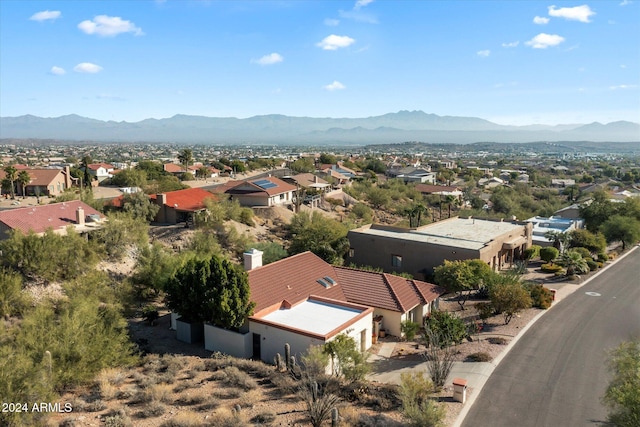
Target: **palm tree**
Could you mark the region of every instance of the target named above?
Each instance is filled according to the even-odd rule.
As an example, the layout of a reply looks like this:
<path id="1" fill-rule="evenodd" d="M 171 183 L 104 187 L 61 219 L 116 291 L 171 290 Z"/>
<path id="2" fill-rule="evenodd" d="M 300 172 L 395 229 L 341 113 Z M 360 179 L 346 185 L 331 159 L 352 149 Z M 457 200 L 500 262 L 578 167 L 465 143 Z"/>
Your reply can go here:
<path id="1" fill-rule="evenodd" d="M 456 197 L 452 195 L 447 195 L 445 199 L 445 200 L 448 205 L 448 217 L 451 218 L 451 208 L 452 204 L 456 201 Z"/>
<path id="2" fill-rule="evenodd" d="M 6 175 L 6 179 L 9 180 L 10 184 L 10 188 L 11 200 L 15 199 L 15 184 L 14 184 L 17 178 L 17 169 L 13 166 L 8 166 L 4 168 L 4 170 Z"/>
<path id="3" fill-rule="evenodd" d="M 22 189 L 22 194 L 24 200 L 26 197 L 26 185 L 30 183 L 31 179 L 31 177 L 27 171 L 23 170 L 18 173 L 17 180 L 20 185 Z"/>
<path id="4" fill-rule="evenodd" d="M 406 211 L 409 217 L 409 227 L 419 227 L 421 219 L 422 214 L 426 212 L 427 209 L 423 204 L 419 203 Z"/>
<path id="5" fill-rule="evenodd" d="M 186 173 L 187 172 L 189 164 L 193 162 L 193 153 L 191 149 L 184 149 L 178 156 L 178 160 L 184 165 L 184 169 Z"/>
<path id="6" fill-rule="evenodd" d="M 544 236 L 548 241 L 553 242 L 553 246 L 557 249 L 562 253 L 564 253 L 570 242 L 570 235 L 567 233 L 562 233 L 564 232 L 550 230 L 545 233 Z"/>
<path id="7" fill-rule="evenodd" d="M 561 262 L 566 269 L 566 275 L 571 276 L 577 273 L 585 273 L 589 271 L 589 267 L 586 260 L 582 258 L 581 254 L 577 252 L 573 251 L 565 251 L 561 256 Z"/>

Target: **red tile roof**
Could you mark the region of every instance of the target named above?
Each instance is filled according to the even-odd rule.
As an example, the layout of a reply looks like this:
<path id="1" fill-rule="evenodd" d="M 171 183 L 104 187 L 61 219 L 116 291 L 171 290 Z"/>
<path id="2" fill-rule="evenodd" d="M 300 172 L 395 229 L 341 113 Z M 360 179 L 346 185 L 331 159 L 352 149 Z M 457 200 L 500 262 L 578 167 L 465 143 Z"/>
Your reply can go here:
<path id="1" fill-rule="evenodd" d="M 167 163 L 163 165 L 164 171 L 171 173 L 181 173 L 185 172 L 184 168 L 180 165 L 173 163 Z"/>
<path id="2" fill-rule="evenodd" d="M 166 206 L 173 207 L 181 211 L 197 211 L 205 208 L 205 199 L 210 198 L 215 200 L 215 196 L 210 192 L 199 188 L 191 188 L 189 189 L 180 190 L 164 193 L 167 197 Z M 152 195 L 149 197 L 153 200 L 157 200 L 157 195 Z"/>
<path id="3" fill-rule="evenodd" d="M 76 224 L 76 212 L 79 207 L 83 207 L 85 216 L 92 215 L 99 215 L 101 219 L 105 217 L 102 214 L 85 203 L 78 200 L 59 203 L 0 211 L 0 222 L 5 223 L 9 228 L 20 230 L 25 234 L 31 231 L 37 233 L 41 233 L 50 228 L 57 230 L 67 226 Z"/>
<path id="4" fill-rule="evenodd" d="M 93 164 L 88 164 L 87 167 L 92 170 L 96 171 L 101 167 L 102 167 L 108 170 L 110 169 L 114 169 L 114 166 L 111 165 L 106 163 L 91 163 Z"/>
<path id="5" fill-rule="evenodd" d="M 404 313 L 420 304 L 425 304 L 434 300 L 445 291 L 430 283 L 407 279 L 389 274 L 332 266 L 311 252 L 306 252 L 248 271 L 252 300 L 256 302 L 255 315 L 260 316 L 260 311 L 268 312 L 284 303 L 294 305 L 313 295 L 366 306 L 391 310 Z M 337 283 L 327 288 L 317 281 L 329 277 Z"/>

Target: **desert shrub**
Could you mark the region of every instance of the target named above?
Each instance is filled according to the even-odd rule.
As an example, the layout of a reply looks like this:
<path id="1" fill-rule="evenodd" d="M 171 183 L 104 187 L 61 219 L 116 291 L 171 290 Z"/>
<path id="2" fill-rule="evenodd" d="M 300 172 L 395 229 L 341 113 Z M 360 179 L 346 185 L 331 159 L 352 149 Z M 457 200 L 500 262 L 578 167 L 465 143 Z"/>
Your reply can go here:
<path id="1" fill-rule="evenodd" d="M 203 417 L 194 412 L 188 411 L 181 411 L 174 417 L 160 424 L 160 427 L 197 427 L 201 426 Z"/>
<path id="2" fill-rule="evenodd" d="M 106 409 L 107 405 L 100 399 L 96 399 L 90 402 L 89 402 L 85 405 L 84 410 L 86 412 L 98 412 L 103 410 Z"/>
<path id="3" fill-rule="evenodd" d="M 330 416 L 332 410 L 339 402 L 339 397 L 332 393 L 325 387 L 319 386 L 318 382 L 310 379 L 304 379 L 300 385 L 298 396 L 299 395 L 305 405 L 305 413 L 313 427 L 320 427 Z"/>
<path id="4" fill-rule="evenodd" d="M 117 411 L 112 411 L 104 416 L 104 427 L 132 427 L 133 424 L 125 409 L 121 409 Z"/>
<path id="5" fill-rule="evenodd" d="M 278 395 L 282 397 L 294 393 L 297 389 L 298 384 L 295 379 L 288 375 L 284 375 L 278 372 L 273 372 L 270 378 L 271 383 L 274 387 L 274 392 Z"/>
<path id="6" fill-rule="evenodd" d="M 541 270 L 546 273 L 557 273 L 562 271 L 563 267 L 559 265 L 547 263 L 548 264 L 542 264 L 541 266 Z"/>
<path id="7" fill-rule="evenodd" d="M 532 245 L 532 246 L 524 250 L 523 254 L 523 258 L 528 261 L 539 256 L 540 251 L 541 247 L 538 245 Z"/>
<path id="8" fill-rule="evenodd" d="M 156 401 L 153 401 L 146 404 L 140 411 L 135 414 L 136 417 L 141 418 L 147 418 L 160 416 L 166 412 L 166 406 L 160 402 Z"/>
<path id="9" fill-rule="evenodd" d="M 310 346 L 305 354 L 301 356 L 301 362 L 305 372 L 310 376 L 317 377 L 326 373 L 326 368 L 329 362 L 329 355 L 323 351 L 323 347 L 318 345 L 319 346 Z"/>
<path id="10" fill-rule="evenodd" d="M 478 313 L 479 318 L 482 320 L 483 324 L 487 322 L 485 321 L 494 314 L 494 308 L 490 302 L 483 302 L 476 304 L 475 307 Z"/>
<path id="11" fill-rule="evenodd" d="M 433 383 L 425 376 L 423 372 L 417 372 L 412 374 L 408 373 L 401 374 L 401 382 L 399 392 L 400 398 L 402 402 L 402 413 L 409 421 L 410 425 L 423 427 L 436 426 L 442 425 L 445 413 L 445 409 L 430 398 L 430 394 L 434 391 Z"/>
<path id="12" fill-rule="evenodd" d="M 27 294 L 22 291 L 22 278 L 17 274 L 0 268 L 0 317 L 7 317 L 21 314 L 29 306 L 30 300 Z"/>
<path id="13" fill-rule="evenodd" d="M 235 366 L 231 366 L 224 368 L 223 373 L 226 375 L 221 379 L 227 384 L 233 386 L 239 387 L 246 391 L 247 390 L 251 390 L 257 388 L 258 386 L 257 382 L 250 375 L 245 372 L 241 371 Z"/>
<path id="14" fill-rule="evenodd" d="M 508 340 L 502 337 L 490 337 L 492 338 L 488 338 L 487 341 L 492 344 L 501 345 L 506 345 L 508 342 Z"/>
<path id="15" fill-rule="evenodd" d="M 590 259 L 588 259 L 586 260 L 587 266 L 588 266 L 590 271 L 594 271 L 598 269 L 599 267 L 598 263 Z"/>
<path id="16" fill-rule="evenodd" d="M 609 260 L 609 256 L 606 253 L 602 252 L 597 255 L 597 260 L 600 262 L 605 262 Z"/>
<path id="17" fill-rule="evenodd" d="M 404 320 L 406 321 L 401 322 L 401 331 L 404 335 L 407 341 L 412 341 L 415 337 L 416 333 L 419 331 L 420 327 L 421 326 L 417 323 L 409 320 Z"/>
<path id="18" fill-rule="evenodd" d="M 367 364 L 367 354 L 361 353 L 358 349 L 354 338 L 343 333 L 338 335 L 332 340 L 323 345 L 323 351 L 332 359 L 333 365 L 333 373 L 338 377 L 342 376 L 347 380 L 353 382 L 364 379 L 371 367 Z"/>
<path id="19" fill-rule="evenodd" d="M 241 370 L 253 376 L 261 378 L 266 378 L 270 376 L 273 371 L 273 367 L 265 363 L 260 360 L 244 359 L 235 359 L 232 365 L 237 367 Z"/>
<path id="20" fill-rule="evenodd" d="M 544 261 L 548 263 L 552 263 L 558 256 L 559 252 L 555 247 L 549 246 L 548 247 L 544 247 L 540 249 L 540 258 Z"/>
<path id="21" fill-rule="evenodd" d="M 553 299 L 553 293 L 542 285 L 540 284 L 535 284 L 529 287 L 529 291 L 531 296 L 532 302 L 532 307 L 544 309 L 548 309 L 552 305 Z"/>
<path id="22" fill-rule="evenodd" d="M 270 410 L 266 410 L 266 411 L 261 412 L 253 417 L 251 420 L 252 423 L 260 425 L 270 425 L 275 421 L 276 417 L 276 415 L 274 411 Z"/>
<path id="23" fill-rule="evenodd" d="M 438 310 L 434 310 L 425 322 L 425 328 L 430 330 L 437 336 L 442 338 L 445 337 L 449 342 L 443 341 L 439 344 L 446 347 L 453 342 L 459 345 L 467 336 L 467 327 L 464 321 L 452 313 Z"/>
<path id="24" fill-rule="evenodd" d="M 239 215 L 239 222 L 252 227 L 255 225 L 253 219 L 254 213 L 252 209 L 250 208 L 242 208 Z"/>
<path id="25" fill-rule="evenodd" d="M 490 362 L 493 358 L 488 354 L 484 352 L 477 352 L 471 354 L 467 356 L 467 361 L 472 362 Z"/>
<path id="26" fill-rule="evenodd" d="M 581 247 L 576 247 L 571 249 L 571 251 L 572 251 L 580 254 L 584 259 L 591 258 L 591 253 L 587 248 Z"/>
<path id="27" fill-rule="evenodd" d="M 209 414 L 204 425 L 214 427 L 245 427 L 247 424 L 247 418 L 245 413 L 241 411 L 237 411 L 224 407 L 217 409 L 213 414 Z"/>
<path id="28" fill-rule="evenodd" d="M 255 389 L 244 393 L 241 397 L 241 407 L 252 407 L 256 404 L 262 400 L 262 391 L 259 389 Z"/>

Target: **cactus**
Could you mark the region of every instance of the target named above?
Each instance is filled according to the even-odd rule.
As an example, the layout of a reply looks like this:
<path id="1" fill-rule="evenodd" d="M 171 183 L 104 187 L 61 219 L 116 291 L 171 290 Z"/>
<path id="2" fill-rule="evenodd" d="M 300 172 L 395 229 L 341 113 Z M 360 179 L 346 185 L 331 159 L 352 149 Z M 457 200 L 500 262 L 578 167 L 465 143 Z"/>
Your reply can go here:
<path id="1" fill-rule="evenodd" d="M 287 370 L 291 370 L 290 360 L 291 356 L 291 352 L 289 343 L 285 343 L 285 361 L 287 365 Z"/>
<path id="2" fill-rule="evenodd" d="M 311 388 L 313 399 L 314 402 L 318 400 L 318 385 L 316 381 L 313 381 L 311 385 Z"/>
<path id="3" fill-rule="evenodd" d="M 290 363 L 289 361 L 290 368 L 288 369 L 292 370 L 296 368 L 297 366 L 296 360 L 295 356 L 291 356 L 290 359 Z"/>
<path id="4" fill-rule="evenodd" d="M 282 356 L 278 353 L 277 353 L 274 359 L 274 362 L 276 367 L 278 371 L 281 371 L 283 369 L 283 365 Z"/>
<path id="5" fill-rule="evenodd" d="M 240 404 L 235 404 L 233 408 L 236 413 L 240 413 L 241 409 L 241 408 Z"/>
<path id="6" fill-rule="evenodd" d="M 331 411 L 331 426 L 333 427 L 337 427 L 338 425 L 339 417 L 339 413 L 337 408 L 335 406 Z"/>

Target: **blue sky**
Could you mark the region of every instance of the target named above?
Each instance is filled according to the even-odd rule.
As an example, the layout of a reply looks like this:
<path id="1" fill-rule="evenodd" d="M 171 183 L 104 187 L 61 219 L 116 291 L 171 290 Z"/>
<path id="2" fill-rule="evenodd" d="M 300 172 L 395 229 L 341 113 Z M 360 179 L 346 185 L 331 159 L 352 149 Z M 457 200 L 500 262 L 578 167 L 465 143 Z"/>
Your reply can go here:
<path id="1" fill-rule="evenodd" d="M 32 115 L 55 117 L 73 113 L 102 120 L 131 121 L 184 114 L 242 118 L 264 114 L 321 117 L 365 117 L 403 110 L 419 110 L 440 115 L 474 116 L 505 124 L 612 122 L 620 119 L 640 122 L 640 0 L 579 1 L 379 1 L 222 1 L 176 0 L 154 1 L 36 1 L 0 0 L 0 116 Z"/>

